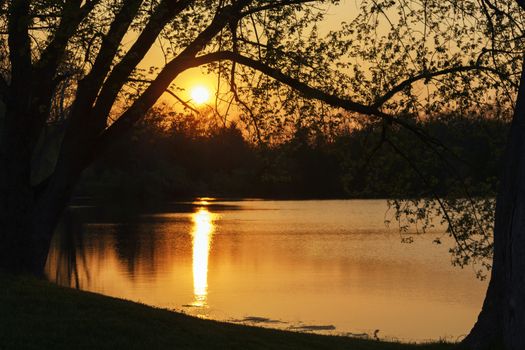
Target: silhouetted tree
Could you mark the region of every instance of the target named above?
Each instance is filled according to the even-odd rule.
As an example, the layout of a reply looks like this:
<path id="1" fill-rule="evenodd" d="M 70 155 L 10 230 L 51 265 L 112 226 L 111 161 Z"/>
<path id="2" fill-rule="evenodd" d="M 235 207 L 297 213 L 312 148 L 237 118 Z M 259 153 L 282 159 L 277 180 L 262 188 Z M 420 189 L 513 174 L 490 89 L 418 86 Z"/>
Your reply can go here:
<path id="1" fill-rule="evenodd" d="M 4 111 L 2 115 L 0 168 L 1 204 L 0 266 L 11 270 L 41 273 L 45 262 L 52 233 L 81 173 L 96 157 L 137 123 L 154 104 L 179 74 L 190 68 L 236 58 L 246 60 L 247 65 L 279 79 L 296 79 L 270 65 L 275 61 L 276 53 L 248 39 L 255 36 L 269 41 L 288 36 L 290 32 L 301 33 L 321 18 L 322 12 L 308 1 L 286 0 L 278 2 L 242 0 L 236 1 L 161 1 L 133 0 L 43 1 L 14 0 L 0 2 L 2 35 L 0 95 Z M 139 65 L 158 39 L 170 47 L 165 50 L 166 65 L 158 70 L 153 69 L 143 74 Z M 62 131 L 49 136 L 50 123 L 60 122 Z M 236 79 L 231 79 L 231 90 L 238 101 Z M 46 153 L 45 163 L 33 155 Z M 133 44 L 127 45 L 127 34 L 134 38 Z M 234 77 L 236 68 L 232 66 L 230 70 Z M 261 54 L 256 58 L 249 57 L 255 53 Z"/>
<path id="2" fill-rule="evenodd" d="M 219 98 L 236 103 L 241 111 L 240 119 L 252 128 L 259 139 L 273 139 L 275 132 L 296 124 L 294 118 L 329 129 L 352 116 L 355 126 L 370 124 L 386 129 L 383 140 L 402 155 L 402 150 L 387 136 L 390 126 L 404 127 L 438 153 L 443 152 L 439 145 L 399 114 L 416 119 L 439 111 L 456 110 L 462 113 L 474 109 L 482 111 L 493 105 L 510 106 L 519 87 L 503 177 L 497 203 L 494 237 L 494 262 L 487 297 L 478 322 L 464 344 L 476 349 L 503 342 L 508 349 L 525 348 L 525 254 L 524 205 L 525 139 L 523 132 L 525 76 L 517 76 L 523 61 L 523 0 L 493 3 L 489 0 L 471 1 L 416 1 L 366 0 L 359 2 L 359 12 L 336 30 L 324 35 L 317 25 L 323 18 L 322 5 L 339 1 L 282 0 L 278 1 L 250 0 L 177 0 L 56 0 L 52 1 L 0 0 L 0 57 L 1 63 L 0 95 L 3 110 L 0 133 L 0 266 L 9 270 L 42 273 L 53 230 L 83 169 L 138 122 L 179 75 L 189 68 L 206 65 L 229 85 L 228 94 Z M 141 71 L 139 64 L 159 38 L 164 41 L 166 64 L 159 70 Z M 453 225 L 449 225 L 459 247 L 474 249 L 470 233 L 457 236 Z M 50 123 L 59 123 L 59 132 L 50 132 Z M 326 106 L 337 107 L 338 111 L 326 112 Z M 449 209 L 439 201 L 443 213 Z"/>

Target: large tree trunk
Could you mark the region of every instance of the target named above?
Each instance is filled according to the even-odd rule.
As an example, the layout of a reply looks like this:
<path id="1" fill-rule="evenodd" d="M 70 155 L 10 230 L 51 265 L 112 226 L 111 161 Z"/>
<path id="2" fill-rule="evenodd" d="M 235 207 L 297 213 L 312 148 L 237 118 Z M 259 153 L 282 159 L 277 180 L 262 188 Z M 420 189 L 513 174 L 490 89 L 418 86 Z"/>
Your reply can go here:
<path id="1" fill-rule="evenodd" d="M 58 221 L 70 198 L 74 184 L 60 175 L 50 183 L 43 194 L 37 194 L 34 188 L 27 182 L 12 178 L 6 183 L 8 187 L 7 194 L 0 199 L 3 211 L 0 217 L 0 222 L 2 229 L 0 235 L 0 269 L 15 273 L 29 273 L 35 275 L 43 275 L 45 265 L 53 233 Z"/>
<path id="2" fill-rule="evenodd" d="M 81 166 L 72 161 L 75 150 L 73 146 L 69 147 L 57 164 L 52 174 L 43 186 L 35 186 L 31 183 L 32 159 L 35 144 L 34 139 L 23 122 L 24 118 L 17 113 L 17 109 L 8 105 L 0 130 L 0 269 L 16 273 L 29 273 L 35 275 L 42 275 L 45 265 L 53 233 L 61 214 L 65 208 L 72 194 L 73 187 L 81 172 Z"/>
<path id="3" fill-rule="evenodd" d="M 483 306 L 477 322 L 471 332 L 461 344 L 466 348 L 475 350 L 480 349 L 487 349 L 495 345 L 504 345 L 505 349 L 520 350 L 525 349 L 525 68 L 524 60 L 515 110 L 509 135 L 500 187 L 497 198 L 495 219 L 493 269 L 491 275 L 491 279 Z"/>
<path id="4" fill-rule="evenodd" d="M 37 273 L 38 259 L 35 258 L 40 250 L 36 233 L 32 230 L 31 217 L 35 202 L 34 193 L 30 185 L 31 163 L 31 143 L 20 117 L 12 106 L 7 106 L 0 138 L 0 147 L 1 151 L 0 162 L 0 184 L 1 188 L 0 203 L 0 267 L 7 270 L 19 272 L 21 271 Z"/>

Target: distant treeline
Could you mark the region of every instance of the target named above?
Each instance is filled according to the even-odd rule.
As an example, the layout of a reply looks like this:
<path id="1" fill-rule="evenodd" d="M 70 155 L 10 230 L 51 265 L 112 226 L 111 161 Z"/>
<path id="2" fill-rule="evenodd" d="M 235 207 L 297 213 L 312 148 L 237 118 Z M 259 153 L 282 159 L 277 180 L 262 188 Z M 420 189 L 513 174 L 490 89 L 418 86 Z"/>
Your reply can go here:
<path id="1" fill-rule="evenodd" d="M 236 124 L 227 126 L 205 125 L 196 117 L 168 118 L 163 113 L 153 112 L 132 132 L 113 147 L 95 164 L 87 170 L 78 189 L 78 194 L 83 195 L 117 198 L 126 197 L 142 200 L 153 199 L 170 199 L 194 196 L 300 198 L 380 198 L 429 196 L 433 194 L 463 196 L 466 188 L 472 196 L 494 194 L 508 124 L 503 121 L 472 116 L 466 117 L 451 115 L 417 123 L 406 120 L 416 131 L 388 124 L 351 130 L 328 136 L 305 127 L 297 128 L 288 140 L 277 145 L 256 144 L 246 141 Z"/>

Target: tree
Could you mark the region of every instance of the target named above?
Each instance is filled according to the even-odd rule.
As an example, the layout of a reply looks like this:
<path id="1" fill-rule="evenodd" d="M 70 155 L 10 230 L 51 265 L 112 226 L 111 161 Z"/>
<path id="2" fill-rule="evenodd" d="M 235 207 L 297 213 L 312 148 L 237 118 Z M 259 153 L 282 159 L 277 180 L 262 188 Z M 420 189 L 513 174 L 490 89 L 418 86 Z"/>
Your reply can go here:
<path id="1" fill-rule="evenodd" d="M 321 18 L 321 12 L 304 0 L 264 1 L 143 1 L 139 0 L 43 1 L 1 1 L 2 39 L 2 78 L 0 82 L 0 96 L 5 108 L 0 136 L 1 148 L 0 162 L 1 204 L 0 266 L 12 271 L 30 271 L 39 275 L 44 266 L 52 233 L 82 171 L 99 154 L 134 125 L 158 99 L 180 73 L 190 68 L 239 56 L 242 38 L 263 35 L 275 40 L 287 30 L 299 32 Z M 141 74 L 140 63 L 156 41 L 161 39 L 168 47 L 165 51 L 166 65 L 158 71 L 151 69 L 150 74 Z M 53 143 L 60 145 L 51 165 L 42 170 L 45 165 L 34 155 L 49 152 L 49 124 L 62 117 L 63 130 Z M 247 58 L 249 64 L 269 68 L 263 61 Z M 127 35 L 135 35 L 134 44 L 126 46 Z M 270 61 L 273 54 L 267 53 L 265 60 Z M 256 45 L 244 39 L 243 45 Z"/>
<path id="2" fill-rule="evenodd" d="M 463 59 L 471 55 L 468 60 L 475 65 L 481 64 L 495 70 L 491 72 L 500 77 L 502 82 L 494 85 L 481 81 L 466 89 L 451 87 L 438 87 L 426 96 L 438 97 L 437 103 L 427 103 L 422 107 L 429 111 L 439 110 L 441 104 L 450 102 L 445 96 L 463 96 L 458 105 L 460 111 L 468 112 L 473 105 L 480 109 L 483 98 L 472 104 L 472 99 L 479 87 L 486 89 L 485 96 L 494 96 L 490 104 L 512 106 L 510 112 L 512 120 L 495 207 L 495 216 L 486 214 L 494 209 L 492 199 L 479 201 L 471 198 L 467 186 L 458 179 L 459 185 L 463 187 L 462 198 L 446 199 L 436 195 L 434 201 L 425 201 L 423 207 L 416 206 L 402 214 L 407 214 L 410 220 L 426 219 L 428 212 L 442 216 L 448 225 L 448 232 L 458 242 L 454 252 L 460 265 L 467 263 L 469 259 L 492 256 L 490 282 L 482 309 L 474 328 L 462 342 L 463 347 L 469 349 L 486 349 L 501 345 L 506 349 L 521 349 L 525 347 L 525 304 L 523 298 L 525 283 L 525 265 L 522 255 L 525 248 L 525 235 L 523 223 L 523 173 L 525 169 L 523 155 L 524 148 L 525 80 L 522 12 L 525 8 L 525 3 L 520 1 L 496 4 L 488 0 L 477 2 L 456 2 L 417 6 L 412 3 L 398 6 L 402 19 L 400 29 L 395 34 L 414 35 L 409 26 L 417 27 L 415 19 L 424 20 L 424 33 L 438 29 L 440 37 L 434 40 L 435 46 L 432 51 L 444 53 L 443 40 L 451 40 L 452 56 L 445 55 L 444 60 L 447 67 L 449 59 Z M 449 152 L 425 135 L 421 135 L 421 140 L 438 154 Z M 367 13 L 380 12 L 386 17 L 385 9 L 395 5 L 386 3 L 379 5 L 374 1 Z M 437 16 L 438 20 L 432 19 L 433 9 L 453 18 L 453 25 L 448 26 L 446 17 Z M 482 37 L 471 36 L 466 47 L 464 33 L 485 33 Z M 422 53 L 417 60 L 424 65 L 433 65 Z M 407 159 L 416 172 L 420 171 L 411 159 Z M 452 36 L 446 35 L 443 27 L 452 29 Z M 389 144 L 403 156 L 403 151 L 395 145 Z M 454 51 L 461 50 L 465 51 L 454 57 Z M 409 77 L 405 82 L 412 84 L 413 78 Z M 464 84 L 466 80 L 456 80 L 455 83 Z M 444 166 L 451 165 L 444 157 Z M 450 69 L 445 69 L 446 75 L 450 77 Z M 494 224 L 486 222 L 495 217 Z M 458 69 L 462 65 L 457 62 L 454 66 Z M 501 91 L 508 96 L 497 96 Z M 438 60 L 438 65 L 443 66 L 443 61 Z M 425 52 L 426 48 L 421 48 L 418 52 Z M 476 21 L 475 16 L 481 19 L 481 23 Z M 426 72 L 429 77 L 436 73 Z M 408 40 L 399 40 L 405 45 Z M 496 110 L 489 113 L 494 117 Z M 416 104 L 422 100 L 417 97 Z"/>
<path id="3" fill-rule="evenodd" d="M 178 75 L 192 67 L 205 66 L 218 75 L 218 83 L 227 87 L 218 89 L 218 99 L 237 104 L 241 112 L 240 117 L 259 139 L 273 139 L 273 131 L 285 129 L 297 119 L 329 127 L 350 120 L 358 127 L 371 124 L 384 130 L 382 141 L 402 153 L 388 138 L 388 128 L 407 128 L 426 145 L 441 155 L 445 150 L 415 127 L 413 121 L 428 114 L 450 110 L 465 112 L 475 109 L 491 113 L 510 107 L 519 86 L 505 169 L 497 202 L 494 242 L 494 260 L 487 297 L 476 326 L 463 343 L 470 348 L 480 349 L 502 341 L 508 349 L 521 349 L 525 344 L 525 300 L 519 297 L 525 292 L 525 259 L 519 256 L 525 249 L 523 186 L 522 173 L 525 169 L 523 131 L 525 77 L 516 75 L 523 60 L 522 0 L 495 5 L 489 1 L 361 1 L 358 16 L 323 36 L 317 24 L 323 19 L 325 6 L 339 1 L 284 0 L 276 1 L 254 0 L 119 0 L 0 0 L 0 69 L 0 105 L 4 111 L 0 123 L 0 266 L 11 271 L 42 273 L 53 231 L 81 173 L 99 154 L 134 126 L 167 90 Z M 140 64 L 158 40 L 162 43 L 166 63 L 162 68 L 145 71 Z M 52 161 L 43 162 L 41 155 L 50 153 Z M 460 246 L 464 243 L 461 236 L 455 236 Z M 440 202 L 442 213 L 448 209 Z"/>

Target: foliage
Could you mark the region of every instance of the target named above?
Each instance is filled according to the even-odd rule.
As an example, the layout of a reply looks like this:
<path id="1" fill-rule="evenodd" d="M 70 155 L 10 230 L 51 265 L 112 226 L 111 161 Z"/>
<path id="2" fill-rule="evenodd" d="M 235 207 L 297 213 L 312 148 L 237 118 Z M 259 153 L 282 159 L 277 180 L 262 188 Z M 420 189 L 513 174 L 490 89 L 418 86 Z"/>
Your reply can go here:
<path id="1" fill-rule="evenodd" d="M 418 124 L 418 128 L 444 142 L 457 156 L 449 155 L 448 159 L 456 168 L 455 174 L 443 167 L 443 162 L 435 153 L 419 146 L 419 140 L 406 136 L 410 132 L 402 128 L 394 128 L 388 131 L 388 138 L 392 144 L 385 142 L 382 130 L 366 129 L 342 131 L 330 137 L 315 129 L 305 127 L 297 128 L 287 140 L 275 145 L 254 144 L 245 139 L 235 123 L 225 127 L 217 125 L 214 121 L 188 114 L 169 113 L 162 109 L 154 109 L 132 133 L 112 148 L 109 153 L 91 167 L 86 174 L 80 190 L 85 194 L 102 194 L 106 191 L 116 198 L 123 196 L 143 200 L 162 196 L 169 198 L 192 195 L 237 197 L 242 196 L 312 198 L 430 198 L 435 190 L 442 197 L 457 197 L 458 187 L 467 181 L 473 196 L 492 197 L 496 186 L 495 179 L 501 166 L 498 160 L 503 147 L 507 124 L 501 121 L 476 117 L 466 118 L 452 115 Z M 412 167 L 412 161 L 416 162 L 421 179 Z M 406 153 L 406 159 L 399 154 L 398 149 Z"/>

